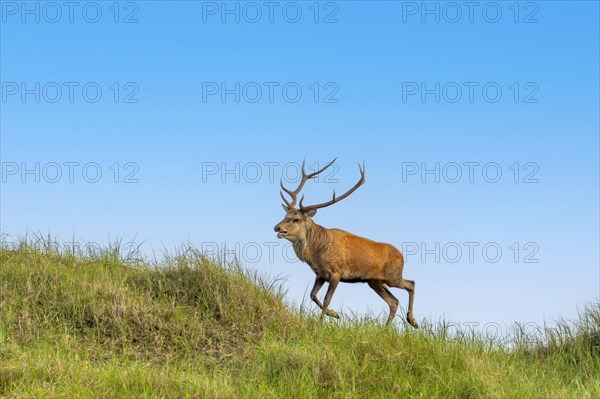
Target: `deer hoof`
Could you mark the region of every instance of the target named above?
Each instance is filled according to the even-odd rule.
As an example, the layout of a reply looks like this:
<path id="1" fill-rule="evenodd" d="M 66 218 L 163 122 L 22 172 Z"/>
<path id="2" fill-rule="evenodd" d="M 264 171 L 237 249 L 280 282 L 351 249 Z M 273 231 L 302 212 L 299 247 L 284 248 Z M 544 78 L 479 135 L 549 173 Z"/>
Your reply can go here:
<path id="1" fill-rule="evenodd" d="M 418 325 L 415 320 L 413 316 L 412 315 L 408 315 L 407 318 L 408 323 L 413 327 L 416 328 L 418 328 Z"/>
<path id="2" fill-rule="evenodd" d="M 334 318 L 339 319 L 339 315 L 333 311 L 328 309 L 326 314 L 330 317 Z"/>

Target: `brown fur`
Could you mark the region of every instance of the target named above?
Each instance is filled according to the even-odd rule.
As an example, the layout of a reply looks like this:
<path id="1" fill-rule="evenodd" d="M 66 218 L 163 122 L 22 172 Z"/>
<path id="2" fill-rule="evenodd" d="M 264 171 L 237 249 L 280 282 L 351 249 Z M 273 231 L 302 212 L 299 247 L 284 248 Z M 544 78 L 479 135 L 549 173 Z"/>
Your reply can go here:
<path id="1" fill-rule="evenodd" d="M 397 310 L 398 300 L 393 296 L 388 287 L 404 288 L 409 294 L 409 303 L 407 320 L 412 326 L 417 327 L 413 314 L 413 306 L 415 286 L 415 281 L 403 279 L 402 275 L 404 260 L 402 253 L 392 245 L 373 241 L 339 229 L 327 229 L 313 222 L 312 217 L 316 213 L 316 209 L 301 210 L 285 205 L 286 215 L 274 228 L 280 238 L 286 238 L 291 242 L 298 258 L 309 265 L 316 274 L 316 278 L 310 297 L 322 310 L 321 319 L 326 315 L 338 318 L 337 314 L 328 308 L 334 292 L 340 282 L 365 282 L 390 306 L 390 313 L 386 324 L 390 324 Z M 323 303 L 318 300 L 317 293 L 326 281 L 330 283 Z"/>

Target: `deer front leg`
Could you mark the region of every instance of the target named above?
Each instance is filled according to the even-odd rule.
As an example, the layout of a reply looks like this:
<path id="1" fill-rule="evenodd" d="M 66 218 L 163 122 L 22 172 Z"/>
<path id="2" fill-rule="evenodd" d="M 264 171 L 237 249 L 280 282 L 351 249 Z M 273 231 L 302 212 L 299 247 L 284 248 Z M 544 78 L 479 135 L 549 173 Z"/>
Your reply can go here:
<path id="1" fill-rule="evenodd" d="M 333 295 L 341 279 L 337 276 L 331 276 L 329 281 L 329 285 L 324 301 L 322 310 L 321 319 L 323 319 L 326 314 L 331 315 L 330 313 L 333 313 L 333 317 L 340 318 L 336 313 L 331 311 L 327 309 L 329 305 Z"/>
<path id="2" fill-rule="evenodd" d="M 315 280 L 314 285 L 311 291 L 310 296 L 311 300 L 313 300 L 319 307 L 319 308 L 323 310 L 323 304 L 319 301 L 317 296 L 318 292 L 322 287 L 326 280 L 321 278 L 317 276 Z M 326 313 L 326 314 L 331 317 L 338 318 L 340 317 L 334 312 L 328 309 L 327 308 Z"/>

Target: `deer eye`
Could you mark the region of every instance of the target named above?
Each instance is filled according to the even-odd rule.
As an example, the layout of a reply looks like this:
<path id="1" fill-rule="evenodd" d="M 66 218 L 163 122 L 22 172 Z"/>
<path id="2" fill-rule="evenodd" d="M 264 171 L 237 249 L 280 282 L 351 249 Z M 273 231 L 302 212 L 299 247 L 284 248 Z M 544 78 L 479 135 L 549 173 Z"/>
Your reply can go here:
<path id="1" fill-rule="evenodd" d="M 293 223 L 297 223 L 301 220 L 297 218 L 295 219 L 293 219 Z"/>

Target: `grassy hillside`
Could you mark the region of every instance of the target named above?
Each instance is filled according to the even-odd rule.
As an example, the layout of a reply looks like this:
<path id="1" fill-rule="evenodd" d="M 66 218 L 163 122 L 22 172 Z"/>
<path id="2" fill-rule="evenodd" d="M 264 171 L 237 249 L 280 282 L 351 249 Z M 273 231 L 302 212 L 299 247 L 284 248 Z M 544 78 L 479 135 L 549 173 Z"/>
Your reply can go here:
<path id="1" fill-rule="evenodd" d="M 24 246 L 16 250 L 0 249 L 0 397 L 333 397 L 600 397 L 600 306 L 589 307 L 575 329 L 563 325 L 546 333 L 545 343 L 515 343 L 513 349 L 504 349 L 476 337 L 449 338 L 443 331 L 428 329 L 426 321 L 422 329 L 384 328 L 380 322 L 369 319 L 319 322 L 315 315 L 286 307 L 279 287 L 234 266 L 217 265 L 192 249 L 164 261 L 160 267 L 134 266 L 121 262 L 117 250 L 75 256 Z"/>

